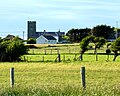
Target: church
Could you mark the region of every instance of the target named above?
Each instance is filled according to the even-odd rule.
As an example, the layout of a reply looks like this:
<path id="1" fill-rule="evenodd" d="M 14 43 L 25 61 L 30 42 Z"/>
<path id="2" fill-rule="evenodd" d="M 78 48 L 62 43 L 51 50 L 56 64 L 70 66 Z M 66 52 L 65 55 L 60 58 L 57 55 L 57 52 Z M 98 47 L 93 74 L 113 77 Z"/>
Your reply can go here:
<path id="1" fill-rule="evenodd" d="M 60 30 L 59 30 L 56 32 L 46 32 L 46 30 L 45 30 L 42 32 L 37 32 L 36 29 L 36 21 L 28 21 L 27 24 L 27 31 L 28 35 L 27 33 L 27 39 L 32 38 L 36 38 L 36 39 L 41 36 L 43 35 L 46 36 L 53 36 L 57 41 L 58 42 L 62 42 L 62 36 L 66 35 L 65 34 L 65 32 L 60 32 Z"/>

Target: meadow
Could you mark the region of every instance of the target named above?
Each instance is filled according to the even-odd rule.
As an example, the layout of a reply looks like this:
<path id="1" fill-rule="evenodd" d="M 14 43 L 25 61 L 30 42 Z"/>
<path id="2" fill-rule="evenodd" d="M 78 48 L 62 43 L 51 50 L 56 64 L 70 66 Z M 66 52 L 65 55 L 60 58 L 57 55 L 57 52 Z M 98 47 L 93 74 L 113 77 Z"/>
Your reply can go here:
<path id="1" fill-rule="evenodd" d="M 104 48 L 98 50 L 98 61 L 95 60 L 95 55 L 93 54 L 94 50 L 91 50 L 87 51 L 82 62 L 78 60 L 74 60 L 75 54 L 77 54 L 76 59 L 79 55 L 79 44 L 74 44 L 76 45 L 63 45 L 65 46 L 60 45 L 56 47 L 54 46 L 55 50 L 54 50 L 51 55 L 51 48 L 53 51 L 53 47 L 42 46 L 36 49 L 32 49 L 29 50 L 29 54 L 25 55 L 25 57 L 29 57 L 28 61 L 24 62 L 12 62 L 14 63 L 6 62 L 0 62 L 0 96 L 119 96 L 120 94 L 120 57 L 118 56 L 115 62 L 112 61 L 113 57 L 111 53 L 109 61 L 106 61 L 107 55 L 103 54 L 105 50 Z M 81 82 L 81 75 L 80 70 L 83 65 L 86 69 L 86 87 L 85 91 L 82 87 Z M 14 67 L 15 71 L 15 83 L 13 88 L 10 88 L 10 74 L 9 72 L 11 67 Z M 60 50 L 59 52 L 61 55 L 61 62 L 56 62 L 54 61 L 57 56 L 57 51 L 55 51 L 59 48 Z M 45 56 L 44 50 L 46 49 L 47 50 L 47 54 Z M 44 63 L 42 59 L 43 55 L 45 59 Z M 65 60 L 62 59 L 65 54 Z"/>

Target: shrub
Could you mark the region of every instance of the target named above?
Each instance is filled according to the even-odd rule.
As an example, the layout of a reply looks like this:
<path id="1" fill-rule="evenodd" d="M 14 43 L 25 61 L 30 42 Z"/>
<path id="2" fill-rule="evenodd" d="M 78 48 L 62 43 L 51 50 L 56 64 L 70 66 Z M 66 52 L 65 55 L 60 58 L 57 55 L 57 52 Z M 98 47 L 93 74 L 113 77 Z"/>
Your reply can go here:
<path id="1" fill-rule="evenodd" d="M 25 54 L 26 54 L 28 50 L 27 46 L 24 45 L 23 42 L 22 42 L 19 40 L 13 40 L 11 41 L 4 41 L 0 43 L 0 61 L 3 62 L 9 62 L 20 61 L 21 60 L 20 57 Z"/>
<path id="2" fill-rule="evenodd" d="M 32 38 L 29 38 L 27 42 L 27 44 L 36 44 L 36 39 Z"/>

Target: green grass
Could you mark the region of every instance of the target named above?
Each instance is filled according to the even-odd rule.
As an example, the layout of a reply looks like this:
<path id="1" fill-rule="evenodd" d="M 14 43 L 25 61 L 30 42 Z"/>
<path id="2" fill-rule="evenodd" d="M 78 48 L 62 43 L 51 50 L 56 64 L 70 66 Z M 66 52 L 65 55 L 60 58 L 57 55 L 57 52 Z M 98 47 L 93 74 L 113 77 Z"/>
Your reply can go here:
<path id="1" fill-rule="evenodd" d="M 17 96 L 119 96 L 120 94 L 120 73 L 120 64 L 117 62 L 82 62 L 76 61 L 78 62 L 56 63 L 41 63 L 38 62 L 34 63 L 8 63 L 0 63 L 0 95 L 5 96 L 7 96 L 11 94 Z M 86 68 L 86 90 L 83 90 L 81 84 L 80 68 L 83 66 L 87 67 Z M 12 67 L 16 68 L 15 69 L 15 84 L 14 88 L 10 88 L 9 85 L 9 69 Z"/>
<path id="2" fill-rule="evenodd" d="M 59 44 L 61 45 L 53 45 L 47 46 L 49 45 L 43 45 L 45 46 L 40 45 L 40 47 L 36 49 L 32 49 L 29 50 L 29 54 L 25 55 L 25 58 L 28 59 L 26 62 L 16 62 L 12 63 L 6 62 L 5 63 L 1 62 L 0 65 L 0 96 L 120 96 L 120 56 L 118 56 L 115 62 L 112 61 L 114 56 L 115 55 L 110 55 L 109 57 L 109 61 L 106 61 L 107 57 L 107 55 L 105 55 L 105 47 L 101 49 L 98 50 L 98 60 L 97 62 L 94 54 L 94 50 L 88 50 L 83 56 L 83 60 L 82 62 L 77 60 L 76 62 L 74 59 L 77 53 L 76 58 L 79 57 L 79 51 L 80 53 L 79 44 L 71 44 L 63 45 Z M 86 90 L 83 89 L 81 83 L 80 67 L 85 66 L 86 70 Z M 11 67 L 15 67 L 15 84 L 13 88 L 10 88 L 9 72 Z M 59 48 L 59 52 L 61 55 L 61 62 L 55 62 L 55 58 L 56 59 L 58 55 L 57 51 Z M 45 54 L 45 50 L 47 50 L 46 55 Z M 34 50 L 34 54 L 33 55 L 33 50 Z M 43 60 L 43 56 L 44 58 L 44 63 Z M 52 53 L 51 55 L 51 51 L 52 49 Z M 23 56 L 22 59 L 24 59 Z"/>

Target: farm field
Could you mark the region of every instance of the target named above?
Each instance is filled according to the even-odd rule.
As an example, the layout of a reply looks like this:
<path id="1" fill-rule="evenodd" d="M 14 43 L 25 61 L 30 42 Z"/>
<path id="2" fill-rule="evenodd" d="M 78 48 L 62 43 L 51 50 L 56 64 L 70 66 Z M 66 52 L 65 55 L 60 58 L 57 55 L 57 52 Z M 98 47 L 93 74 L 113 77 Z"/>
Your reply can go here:
<path id="1" fill-rule="evenodd" d="M 7 62 L 0 62 L 0 96 L 119 96 L 120 94 L 120 57 L 118 56 L 115 62 L 111 61 L 113 60 L 113 56 L 112 53 L 109 57 L 109 61 L 106 61 L 107 55 L 103 54 L 105 50 L 104 48 L 99 50 L 98 51 L 98 61 L 95 60 L 95 55 L 93 54 L 94 50 L 91 50 L 87 51 L 83 58 L 83 61 L 74 60 L 76 52 L 76 59 L 79 55 L 79 49 L 79 45 L 70 45 L 72 46 L 67 45 L 68 49 L 65 52 L 66 46 L 62 46 L 58 48 L 61 48 L 61 62 L 55 62 L 57 55 L 56 51 L 51 53 L 51 51 L 48 47 L 42 48 L 34 49 L 34 54 L 32 48 L 29 52 L 29 54 L 25 55 L 25 59 L 26 58 L 28 57 L 28 61 L 24 62 L 15 62 L 11 63 Z M 86 87 L 85 91 L 82 87 L 81 82 L 81 75 L 80 71 L 83 66 L 86 68 Z M 14 66 L 15 74 L 15 83 L 13 88 L 10 88 L 10 68 Z M 44 51 L 45 49 L 49 50 L 50 53 L 48 53 L 45 55 Z M 68 50 L 70 49 L 72 50 L 70 54 Z M 73 51 L 74 48 L 78 49 L 78 51 L 76 50 Z M 64 57 L 65 54 L 65 60 L 63 59 Z M 44 57 L 44 63 L 43 60 L 43 55 Z"/>
<path id="2" fill-rule="evenodd" d="M 0 95 L 3 96 L 13 95 L 14 94 L 16 96 L 82 96 L 80 95 L 87 96 L 119 96 L 120 94 L 120 89 L 120 64 L 117 62 L 91 62 L 81 62 L 75 61 L 77 62 L 61 63 L 51 63 L 53 62 L 47 63 L 37 63 L 39 62 L 33 63 L 7 63 L 0 63 Z M 81 83 L 80 68 L 83 66 L 85 66 L 86 70 L 86 90 L 83 90 L 82 87 Z M 15 83 L 14 88 L 10 88 L 9 73 L 9 69 L 12 67 L 16 68 L 15 69 Z"/>

